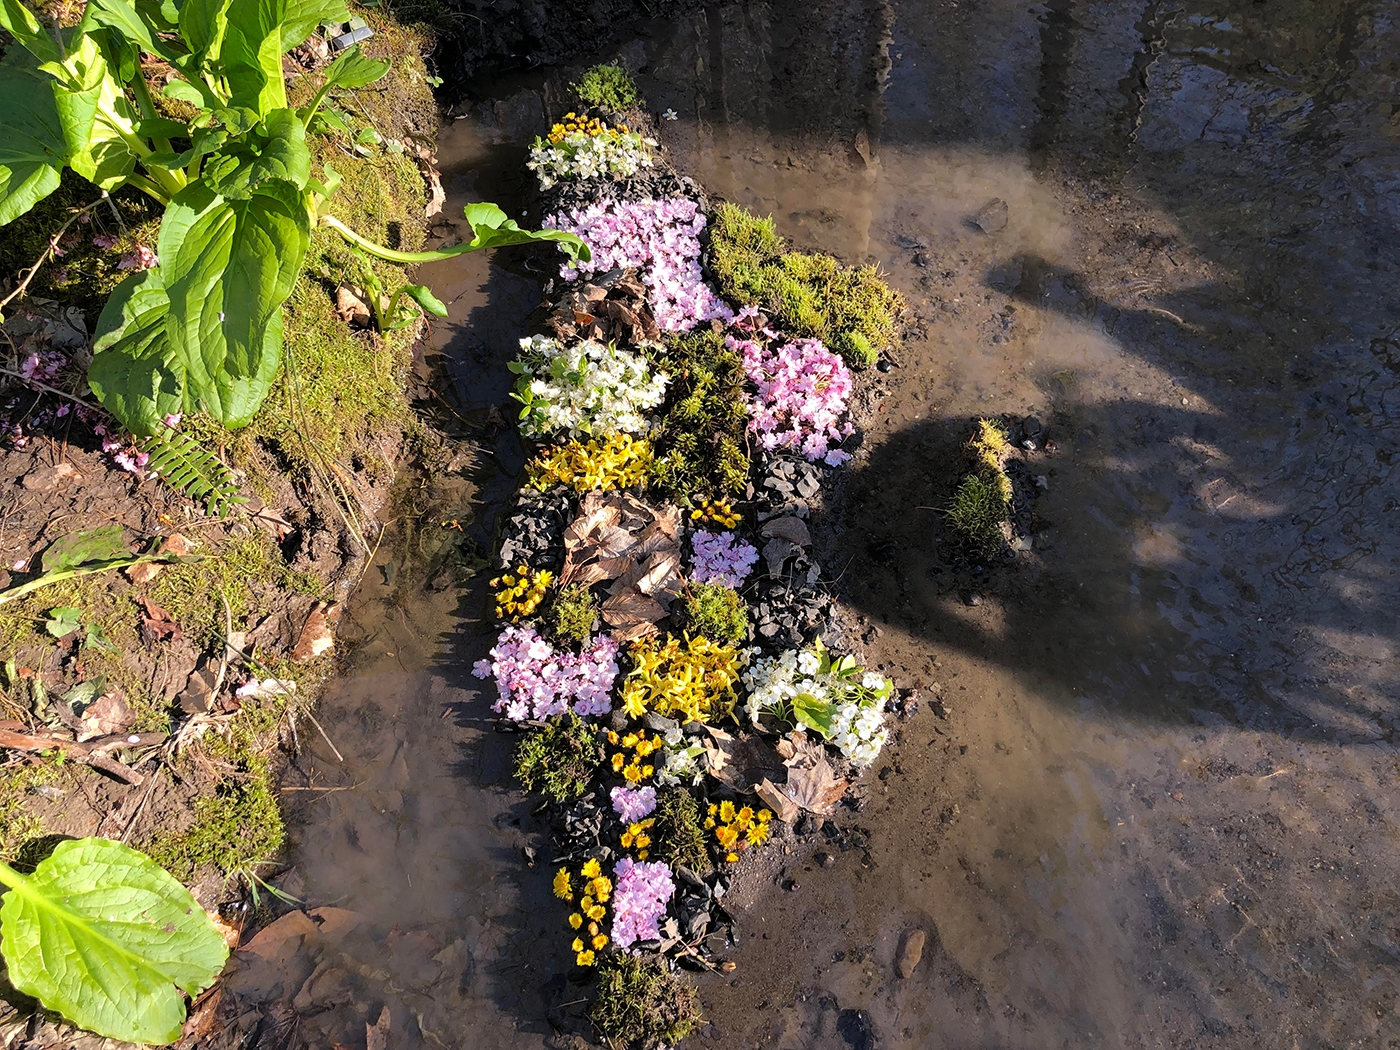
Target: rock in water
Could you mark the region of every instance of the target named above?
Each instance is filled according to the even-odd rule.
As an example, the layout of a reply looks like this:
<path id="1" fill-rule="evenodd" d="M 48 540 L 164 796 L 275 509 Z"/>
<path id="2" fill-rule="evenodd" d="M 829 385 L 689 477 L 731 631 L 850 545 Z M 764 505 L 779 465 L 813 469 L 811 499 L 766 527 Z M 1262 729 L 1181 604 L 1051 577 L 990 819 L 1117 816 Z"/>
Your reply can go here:
<path id="1" fill-rule="evenodd" d="M 996 233 L 1006 227 L 1009 217 L 1009 208 L 1007 202 L 999 198 L 992 198 L 978 211 L 973 221 L 979 229 L 988 234 Z"/>
<path id="2" fill-rule="evenodd" d="M 916 928 L 905 932 L 898 951 L 895 962 L 896 971 L 900 978 L 906 979 L 910 977 L 920 961 L 926 940 L 925 931 Z"/>

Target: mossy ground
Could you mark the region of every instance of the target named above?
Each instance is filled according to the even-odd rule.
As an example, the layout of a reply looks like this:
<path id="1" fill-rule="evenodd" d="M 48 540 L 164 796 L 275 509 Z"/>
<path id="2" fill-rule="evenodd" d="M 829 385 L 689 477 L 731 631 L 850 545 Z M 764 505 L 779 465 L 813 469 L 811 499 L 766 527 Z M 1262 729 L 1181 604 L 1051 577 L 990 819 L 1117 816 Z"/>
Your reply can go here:
<path id="1" fill-rule="evenodd" d="M 660 961 L 620 953 L 610 953 L 598 966 L 598 994 L 588 1015 L 599 1032 L 617 1044 L 651 1048 L 676 1045 L 702 1021 L 696 990 L 668 970 Z"/>
<path id="2" fill-rule="evenodd" d="M 684 866 L 697 873 L 704 873 L 712 867 L 699 804 L 691 792 L 678 788 L 660 791 L 654 817 L 653 835 L 656 857 L 674 866 Z"/>
<path id="3" fill-rule="evenodd" d="M 946 522 L 971 552 L 984 557 L 995 556 L 1006 547 L 1006 527 L 1012 495 L 1011 481 L 1004 469 L 1005 458 L 1010 449 L 1008 433 L 1000 423 L 984 419 L 978 421 L 977 431 L 967 445 L 967 451 L 974 464 L 974 471 L 963 478 L 946 513 Z"/>
<path id="4" fill-rule="evenodd" d="M 554 801 L 567 802 L 581 796 L 602 757 L 598 733 L 592 726 L 571 712 L 525 734 L 517 748 L 514 768 L 516 777 L 527 791 L 537 791 Z"/>
<path id="5" fill-rule="evenodd" d="M 59 752 L 50 752 L 41 755 L 18 757 L 0 769 L 0 860 L 11 864 L 19 854 L 25 843 L 41 835 L 43 831 L 42 821 L 32 813 L 28 804 L 32 802 L 35 790 L 43 785 L 50 785 L 61 779 L 64 760 Z"/>
<path id="6" fill-rule="evenodd" d="M 746 605 L 736 591 L 721 584 L 691 584 L 684 598 L 684 630 L 691 636 L 701 636 L 723 643 L 736 644 L 746 640 L 749 625 Z"/>
<path id="7" fill-rule="evenodd" d="M 771 217 L 760 218 L 727 201 L 717 208 L 711 225 L 710 264 L 722 294 L 732 303 L 757 304 L 793 336 L 818 338 L 856 368 L 873 365 L 882 351 L 894 342 L 896 320 L 905 303 L 884 281 L 875 266 L 845 267 L 828 255 L 788 251 L 776 232 Z"/>
<path id="8" fill-rule="evenodd" d="M 577 83 L 571 84 L 573 91 L 584 104 L 618 113 L 637 103 L 640 97 L 635 83 L 622 66 L 601 64 L 587 69 Z"/>
<path id="9" fill-rule="evenodd" d="M 708 328 L 667 340 L 667 368 L 672 377 L 654 444 L 654 453 L 648 480 L 650 486 L 689 504 L 697 497 L 724 497 L 742 492 L 748 476 L 749 459 L 745 452 L 745 430 L 748 418 L 744 397 L 746 380 L 739 355 L 725 346 L 723 336 Z"/>
<path id="10" fill-rule="evenodd" d="M 589 588 L 579 585 L 574 585 L 564 589 L 555 597 L 545 617 L 550 636 L 556 643 L 569 645 L 577 649 L 587 644 L 597 623 L 598 615 L 598 603 Z"/>

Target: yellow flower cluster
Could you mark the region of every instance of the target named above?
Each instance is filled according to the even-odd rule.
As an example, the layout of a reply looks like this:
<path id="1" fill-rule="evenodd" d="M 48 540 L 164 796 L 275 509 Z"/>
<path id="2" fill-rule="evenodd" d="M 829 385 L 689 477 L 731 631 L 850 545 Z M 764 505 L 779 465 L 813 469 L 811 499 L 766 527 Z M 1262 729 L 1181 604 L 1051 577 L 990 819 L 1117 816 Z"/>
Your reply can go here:
<path id="1" fill-rule="evenodd" d="M 490 585 L 493 589 L 502 588 L 496 596 L 496 613 L 499 618 L 517 621 L 532 614 L 540 603 L 553 579 L 553 573 L 547 570 L 532 571 L 522 563 L 513 571 L 491 580 Z"/>
<path id="2" fill-rule="evenodd" d="M 528 484 L 542 491 L 562 482 L 580 493 L 592 490 L 608 491 L 639 485 L 644 486 L 653 458 L 652 446 L 649 440 L 619 433 L 603 439 L 584 442 L 574 440 L 554 447 L 531 460 L 527 466 Z"/>
<path id="3" fill-rule="evenodd" d="M 621 844 L 624 849 L 636 848 L 638 860 L 647 860 L 650 845 L 652 841 L 648 832 L 655 822 L 655 818 L 649 818 L 642 821 L 630 824 L 627 829 L 621 836 Z"/>
<path id="4" fill-rule="evenodd" d="M 559 143 L 571 134 L 582 134 L 593 137 L 609 133 L 610 129 L 606 123 L 598 118 L 582 116 L 573 112 L 565 114 L 564 121 L 554 124 L 551 128 L 548 138 L 551 143 Z M 626 126 L 619 124 L 616 133 L 626 134 L 628 130 Z"/>
<path id="5" fill-rule="evenodd" d="M 728 501 L 704 499 L 698 508 L 691 511 L 691 520 L 702 521 L 708 520 L 727 528 L 734 528 L 739 523 L 740 517 Z"/>
<path id="6" fill-rule="evenodd" d="M 761 845 L 769 836 L 772 813 L 766 809 L 761 809 L 756 812 L 748 805 L 737 809 L 732 801 L 725 800 L 718 804 L 709 804 L 708 815 L 704 825 L 706 829 L 713 829 L 720 846 L 726 851 L 726 861 L 733 863 L 738 860 L 738 851 L 751 846 Z"/>
<path id="7" fill-rule="evenodd" d="M 608 733 L 608 743 L 621 749 L 610 758 L 612 772 L 621 774 L 629 785 L 634 785 L 654 775 L 654 765 L 647 761 L 648 757 L 664 745 L 660 735 L 647 736 L 644 729 L 622 735 L 613 730 Z"/>
<path id="8" fill-rule="evenodd" d="M 568 921 L 571 928 L 581 934 L 572 941 L 571 948 L 576 954 L 576 965 L 591 966 L 595 961 L 595 952 L 605 947 L 609 941 L 608 936 L 601 932 L 600 924 L 607 914 L 606 904 L 613 890 L 612 880 L 603 875 L 598 860 L 590 858 L 583 865 L 580 871 L 578 910 L 570 914 Z M 572 873 L 566 868 L 561 868 L 556 874 L 553 887 L 555 895 L 561 899 L 573 902 L 575 898 Z"/>
<path id="9" fill-rule="evenodd" d="M 638 719 L 649 709 L 667 717 L 683 717 L 684 721 L 709 721 L 729 713 L 737 699 L 735 686 L 740 674 L 740 657 L 737 647 L 714 642 L 703 637 L 681 640 L 669 635 L 664 644 L 654 639 L 638 641 L 631 649 L 633 666 L 623 686 L 622 699 L 627 714 Z"/>

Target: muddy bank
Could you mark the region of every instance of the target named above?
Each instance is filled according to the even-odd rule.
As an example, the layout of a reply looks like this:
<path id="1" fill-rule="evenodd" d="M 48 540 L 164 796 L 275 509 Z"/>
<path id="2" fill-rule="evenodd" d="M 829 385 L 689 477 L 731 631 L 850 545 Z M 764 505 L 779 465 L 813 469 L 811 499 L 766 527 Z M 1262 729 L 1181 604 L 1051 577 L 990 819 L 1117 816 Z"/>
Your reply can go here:
<path id="1" fill-rule="evenodd" d="M 810 840 L 753 895 L 754 922 L 730 977 L 701 982 L 711 1042 L 771 1046 L 1040 1044 L 1253 1047 L 1262 1041 L 1386 1043 L 1400 1028 L 1392 984 L 1394 647 L 1389 434 L 1393 433 L 1395 224 L 1383 161 L 1394 149 L 1379 102 L 1395 85 L 1385 6 L 1328 14 L 1094 6 L 1079 12 L 893 4 L 866 38 L 840 31 L 862 8 L 831 4 L 800 20 L 769 5 L 717 8 L 706 18 L 646 27 L 624 47 L 653 106 L 681 116 L 660 128 L 680 167 L 714 193 L 773 214 L 796 243 L 880 263 L 914 306 L 896 362 L 878 381 L 829 563 L 840 570 L 850 629 L 882 667 L 922 688 L 926 703 L 878 768 L 866 809 L 843 820 L 841 841 Z M 445 621 L 418 597 L 367 600 L 364 672 L 325 700 L 341 714 L 343 765 L 319 742 L 308 783 L 328 787 L 294 824 L 309 902 L 357 911 L 356 959 L 392 948 L 411 978 L 356 974 L 353 996 L 307 984 L 302 1023 L 348 1038 L 389 1001 L 396 1040 L 550 1046 L 551 1012 L 578 997 L 552 959 L 547 875 L 521 852 L 541 831 L 508 792 L 508 743 L 486 732 L 486 704 L 465 673 L 486 646 L 483 589 L 470 587 Z M 492 414 L 534 282 L 524 265 L 477 263 L 441 278 L 460 293 L 441 362 L 454 384 L 442 392 L 482 442 L 472 480 L 487 511 L 472 527 L 483 544 L 524 455 Z M 958 449 L 979 416 L 1037 417 L 1051 440 L 1027 550 L 1009 564 L 952 559 L 940 514 L 963 468 Z M 462 108 L 448 133 L 464 143 L 460 192 L 522 201 L 517 163 L 573 69 L 505 84 L 498 97 Z M 927 938 L 911 977 L 896 976 L 895 952 L 913 927 Z M 995 199 L 1006 203 L 1006 223 L 990 232 L 974 220 Z M 1254 60 L 1263 46 L 1289 74 L 1282 84 Z"/>

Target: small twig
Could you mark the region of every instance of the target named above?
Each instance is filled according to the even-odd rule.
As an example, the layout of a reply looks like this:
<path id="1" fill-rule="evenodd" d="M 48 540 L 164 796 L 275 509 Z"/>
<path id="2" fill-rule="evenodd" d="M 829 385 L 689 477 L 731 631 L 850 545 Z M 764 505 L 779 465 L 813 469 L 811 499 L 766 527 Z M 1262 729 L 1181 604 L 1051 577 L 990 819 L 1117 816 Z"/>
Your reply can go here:
<path id="1" fill-rule="evenodd" d="M 230 637 L 232 633 L 232 618 L 231 609 L 224 592 L 220 587 L 219 594 L 224 609 L 226 628 L 222 653 L 219 667 L 213 687 L 210 694 L 211 703 L 217 699 L 225 679 L 231 647 Z"/>
<path id="2" fill-rule="evenodd" d="M 91 402 L 79 396 L 62 390 L 26 376 L 17 371 L 0 366 L 0 374 L 16 379 L 36 390 L 54 395 L 68 400 L 89 408 L 96 408 Z M 0 309 L 4 305 L 0 304 Z"/>
<path id="3" fill-rule="evenodd" d="M 311 721 L 340 762 L 344 763 L 344 758 L 329 737 L 319 722 L 309 710 L 304 713 Z"/>
<path id="4" fill-rule="evenodd" d="M 120 839 L 120 843 L 126 843 L 134 829 L 136 822 L 158 783 L 158 777 L 153 774 L 150 779 L 150 783 L 131 816 L 127 821 Z"/>
<path id="5" fill-rule="evenodd" d="M 108 200 L 108 194 L 104 190 L 102 197 L 88 205 L 75 211 L 71 217 L 54 233 L 50 237 L 48 245 L 33 265 L 26 270 L 19 271 L 22 275 L 16 288 L 0 301 L 0 312 L 14 300 L 23 294 L 41 267 L 52 255 L 57 248 L 60 240 L 70 227 L 82 217 L 90 214 L 100 206 L 104 200 Z"/>

